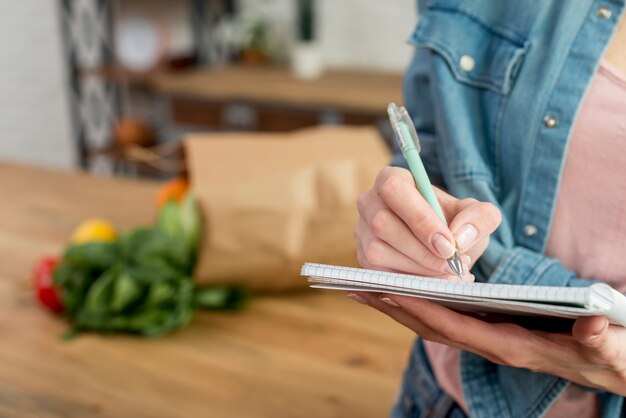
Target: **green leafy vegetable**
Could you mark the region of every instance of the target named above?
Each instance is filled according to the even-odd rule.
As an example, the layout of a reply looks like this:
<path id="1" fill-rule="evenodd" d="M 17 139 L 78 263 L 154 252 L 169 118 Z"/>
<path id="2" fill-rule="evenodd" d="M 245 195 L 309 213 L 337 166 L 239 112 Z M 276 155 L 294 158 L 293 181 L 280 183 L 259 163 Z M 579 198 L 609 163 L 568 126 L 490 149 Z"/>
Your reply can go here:
<path id="1" fill-rule="evenodd" d="M 208 309 L 226 309 L 235 310 L 243 307 L 249 298 L 249 294 L 247 290 L 239 288 L 234 288 L 226 286 L 215 286 L 200 289 L 199 288 L 195 295 L 195 303 L 197 307 Z"/>
<path id="2" fill-rule="evenodd" d="M 60 290 L 66 313 L 73 327 L 72 331 L 127 332 L 139 334 L 148 337 L 156 337 L 182 327 L 189 323 L 196 308 L 213 309 L 238 309 L 244 306 L 249 295 L 245 290 L 226 286 L 196 288 L 192 274 L 197 257 L 201 226 L 201 218 L 193 195 L 189 193 L 180 204 L 170 200 L 159 212 L 156 225 L 152 227 L 139 227 L 122 234 L 116 241 L 104 243 L 97 242 L 68 246 L 61 263 L 55 270 L 54 281 Z"/>

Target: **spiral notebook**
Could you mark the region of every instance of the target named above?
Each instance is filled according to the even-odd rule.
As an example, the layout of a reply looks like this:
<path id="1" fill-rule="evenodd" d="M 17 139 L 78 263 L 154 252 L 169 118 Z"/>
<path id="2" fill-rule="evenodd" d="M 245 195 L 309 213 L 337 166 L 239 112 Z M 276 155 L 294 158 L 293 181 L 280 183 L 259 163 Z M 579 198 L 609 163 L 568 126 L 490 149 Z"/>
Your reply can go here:
<path id="1" fill-rule="evenodd" d="M 574 318 L 584 316 L 605 315 L 615 324 L 626 326 L 626 297 L 606 284 L 596 283 L 586 287 L 561 287 L 455 282 L 447 280 L 355 268 L 309 263 L 305 263 L 300 274 L 307 277 L 311 287 L 316 288 L 355 291 L 381 292 L 429 299 L 455 310 L 479 313 L 496 313 L 516 316 L 537 317 Z"/>

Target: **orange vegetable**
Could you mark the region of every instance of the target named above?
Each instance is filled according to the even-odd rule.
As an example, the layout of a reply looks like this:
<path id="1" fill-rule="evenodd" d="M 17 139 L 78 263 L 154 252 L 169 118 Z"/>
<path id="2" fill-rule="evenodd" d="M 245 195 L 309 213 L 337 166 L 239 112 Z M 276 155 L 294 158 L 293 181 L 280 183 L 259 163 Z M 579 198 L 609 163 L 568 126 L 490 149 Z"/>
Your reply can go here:
<path id="1" fill-rule="evenodd" d="M 156 205 L 158 209 L 165 205 L 168 201 L 173 200 L 177 202 L 181 201 L 185 195 L 189 187 L 188 179 L 182 178 L 178 178 L 167 182 L 162 186 L 157 195 L 156 200 Z"/>
<path id="2" fill-rule="evenodd" d="M 129 118 L 123 118 L 117 121 L 114 128 L 114 137 L 120 146 L 124 146 L 132 144 L 145 147 L 154 144 L 154 134 L 148 125 L 140 119 L 127 117 Z"/>

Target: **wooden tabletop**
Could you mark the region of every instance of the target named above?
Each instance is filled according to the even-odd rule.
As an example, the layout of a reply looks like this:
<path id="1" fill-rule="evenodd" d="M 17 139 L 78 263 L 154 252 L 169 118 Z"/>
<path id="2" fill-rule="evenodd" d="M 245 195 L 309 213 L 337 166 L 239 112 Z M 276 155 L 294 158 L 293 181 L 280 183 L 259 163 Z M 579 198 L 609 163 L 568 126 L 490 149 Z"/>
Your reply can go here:
<path id="1" fill-rule="evenodd" d="M 188 97 L 213 101 L 226 101 L 259 102 L 286 106 L 328 108 L 343 111 L 356 111 L 371 114 L 385 114 L 385 109 L 390 102 L 402 102 L 402 75 L 394 73 L 346 71 L 328 71 L 318 79 L 307 81 L 294 78 L 288 69 L 272 67 L 225 67 L 216 69 L 161 73 L 155 75 L 152 80 L 157 90 L 170 95 Z"/>
<path id="2" fill-rule="evenodd" d="M 320 417 L 386 417 L 396 391 L 412 337 L 410 332 L 374 311 L 354 303 L 337 293 L 309 292 L 293 295 L 256 297 L 247 311 L 234 314 L 200 312 L 186 329 L 157 340 L 144 340 L 136 337 L 85 335 L 68 342 L 59 339 L 67 328 L 63 320 L 46 313 L 34 301 L 28 278 L 32 266 L 41 255 L 60 253 L 75 224 L 86 218 L 96 216 L 105 217 L 123 229 L 152 220 L 153 197 L 158 184 L 91 177 L 83 174 L 28 168 L 0 162 L 0 416 L 5 417 Z"/>

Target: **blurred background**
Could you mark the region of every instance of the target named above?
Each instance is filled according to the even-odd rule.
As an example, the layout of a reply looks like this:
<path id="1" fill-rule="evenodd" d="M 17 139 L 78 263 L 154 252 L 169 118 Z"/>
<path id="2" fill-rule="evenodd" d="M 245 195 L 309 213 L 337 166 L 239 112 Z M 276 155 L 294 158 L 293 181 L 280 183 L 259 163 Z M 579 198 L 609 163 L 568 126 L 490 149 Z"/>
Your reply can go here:
<path id="1" fill-rule="evenodd" d="M 4 64 L 0 70 L 0 106 L 1 158 L 63 168 L 79 167 L 100 174 L 167 176 L 177 171 L 176 142 L 191 131 L 287 131 L 319 124 L 377 125 L 389 100 L 400 100 L 401 73 L 410 59 L 411 49 L 406 42 L 416 20 L 413 0 L 344 0 L 340 1 L 254 0 L 25 0 L 0 6 L 0 53 Z"/>
<path id="2" fill-rule="evenodd" d="M 311 290 L 299 271 L 304 262 L 357 266 L 353 233 L 357 221 L 356 196 L 371 187 L 378 172 L 390 161 L 390 129 L 386 114 L 388 102 L 402 103 L 402 74 L 414 50 L 406 41 L 417 23 L 414 0 L 19 0 L 0 3 L 0 341 L 0 416 L 5 417 L 361 417 L 386 417 L 394 401 L 414 334 L 376 311 L 350 301 L 342 292 Z"/>

